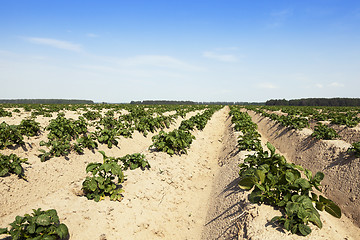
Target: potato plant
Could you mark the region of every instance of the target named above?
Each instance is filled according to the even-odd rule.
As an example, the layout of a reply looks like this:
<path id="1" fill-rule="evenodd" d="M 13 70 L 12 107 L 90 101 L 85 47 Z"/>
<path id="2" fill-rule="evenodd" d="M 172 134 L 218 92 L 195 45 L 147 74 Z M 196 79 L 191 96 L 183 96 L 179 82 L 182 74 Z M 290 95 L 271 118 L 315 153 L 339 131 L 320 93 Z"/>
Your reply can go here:
<path id="1" fill-rule="evenodd" d="M 125 124 L 118 120 L 116 120 L 110 113 L 113 111 L 109 111 L 107 112 L 107 116 L 103 117 L 97 122 L 95 123 L 96 125 L 96 130 L 95 134 L 99 143 L 106 144 L 111 149 L 113 145 L 118 146 L 118 140 L 119 136 L 130 137 L 132 136 L 133 130 L 129 125 Z"/>
<path id="2" fill-rule="evenodd" d="M 339 113 L 334 116 L 331 121 L 332 124 L 342 125 L 346 125 L 346 126 L 351 128 L 357 126 L 359 122 L 359 118 L 354 116 L 356 115 L 354 113 L 350 113 L 342 114 L 344 113 Z"/>
<path id="3" fill-rule="evenodd" d="M 260 137 L 259 139 L 260 135 L 258 132 L 246 132 L 246 133 L 238 137 L 238 146 L 239 150 L 244 150 L 257 151 L 262 150 L 262 147 Z"/>
<path id="4" fill-rule="evenodd" d="M 115 129 L 107 128 L 103 128 L 97 127 L 97 132 L 95 133 L 97 137 L 98 142 L 103 144 L 107 144 L 108 148 L 112 148 L 113 145 L 118 146 L 118 137 L 117 130 Z"/>
<path id="5" fill-rule="evenodd" d="M 0 177 L 3 177 L 10 173 L 15 174 L 20 178 L 26 179 L 24 175 L 24 170 L 21 164 L 29 164 L 26 158 L 24 159 L 22 159 L 15 154 L 5 155 L 4 155 L 0 153 Z"/>
<path id="6" fill-rule="evenodd" d="M 36 210 L 34 208 L 32 214 L 26 214 L 23 216 L 16 216 L 15 221 L 9 224 L 11 226 L 10 229 L 6 228 L 0 228 L 0 234 L 6 234 L 10 235 L 13 240 L 23 240 L 27 239 L 46 240 L 56 240 L 67 239 L 69 236 L 69 232 L 67 226 L 64 224 L 60 223 L 58 215 L 56 210 L 54 209 L 43 211 L 40 208 Z"/>
<path id="7" fill-rule="evenodd" d="M 40 157 L 41 161 L 45 161 L 53 157 L 67 156 L 72 150 L 74 150 L 79 153 L 83 153 L 83 148 L 86 147 L 92 149 L 97 147 L 97 143 L 95 143 L 93 138 L 87 136 L 87 123 L 83 117 L 81 117 L 77 120 L 69 119 L 65 118 L 64 113 L 59 113 L 56 119 L 51 120 L 50 124 L 46 128 L 49 132 L 48 137 L 49 142 L 41 141 L 39 146 L 46 146 L 49 150 L 47 151 L 43 149 L 38 150 L 41 152 L 38 156 Z M 73 144 L 72 141 L 75 141 L 76 139 L 77 143 Z"/>
<path id="8" fill-rule="evenodd" d="M 87 119 L 91 121 L 101 118 L 101 114 L 99 112 L 95 111 L 88 111 L 82 115 Z"/>
<path id="9" fill-rule="evenodd" d="M 8 125 L 7 123 L 3 122 L 0 125 L 0 149 L 4 149 L 10 147 L 8 146 L 20 145 L 24 144 L 23 137 L 23 136 L 18 125 Z"/>
<path id="10" fill-rule="evenodd" d="M 322 196 L 317 196 L 312 189 L 313 187 L 320 191 L 320 183 L 324 176 L 323 172 L 318 172 L 313 176 L 311 171 L 298 165 L 287 163 L 285 157 L 275 153 L 275 148 L 268 142 L 267 146 L 270 151 L 258 151 L 256 154 L 248 156 L 240 166 L 240 176 L 239 187 L 245 190 L 252 190 L 248 198 L 251 203 L 263 203 L 278 207 L 282 211 L 283 215 L 274 217 L 271 221 L 279 223 L 287 230 L 295 234 L 298 233 L 305 236 L 312 232 L 308 224 L 310 222 L 320 228 L 322 227 L 320 216 L 317 210 L 326 211 L 337 218 L 341 218 L 341 210 L 334 202 Z M 301 177 L 301 171 L 305 175 L 307 179 Z M 312 205 L 315 203 L 316 208 Z"/>
<path id="11" fill-rule="evenodd" d="M 241 131 L 243 134 L 238 137 L 238 146 L 239 150 L 250 150 L 258 151 L 262 150 L 261 140 L 260 139 L 261 135 L 257 132 L 257 124 L 253 123 L 249 114 L 244 112 L 240 112 L 239 108 L 233 107 L 232 108 L 230 114 L 232 117 L 232 122 L 234 125 L 234 130 L 239 131 Z"/>
<path id="12" fill-rule="evenodd" d="M 202 114 L 198 114 L 192 117 L 188 120 L 183 120 L 179 128 L 167 133 L 160 131 L 158 135 L 153 136 L 152 139 L 153 144 L 149 148 L 149 149 L 153 147 L 158 151 L 162 151 L 167 153 L 172 156 L 172 155 L 177 154 L 187 153 L 187 149 L 191 147 L 190 146 L 195 136 L 192 135 L 190 131 L 196 128 L 199 130 L 203 130 L 209 120 L 215 111 L 219 109 L 219 106 L 214 106 L 204 111 Z"/>
<path id="13" fill-rule="evenodd" d="M 112 157 L 107 157 L 103 151 L 99 151 L 103 156 L 103 163 L 89 163 L 86 168 L 86 172 L 89 173 L 89 172 L 93 175 L 87 177 L 82 184 L 82 188 L 86 196 L 89 200 L 93 200 L 97 202 L 105 198 L 105 196 L 110 196 L 110 200 L 115 201 L 121 201 L 123 196 L 122 195 L 123 190 L 119 186 L 124 180 L 124 175 L 121 167 L 116 159 Z"/>
<path id="14" fill-rule="evenodd" d="M 96 149 L 98 147 L 98 143 L 94 140 L 96 140 L 96 136 L 93 134 L 89 134 L 91 135 L 85 135 L 76 139 L 76 143 L 73 144 L 73 147 L 76 152 L 83 155 L 85 147 L 86 148 L 92 150 Z"/>
<path id="15" fill-rule="evenodd" d="M 40 123 L 39 123 L 32 119 L 23 119 L 20 124 L 19 126 L 20 132 L 21 134 L 26 136 L 28 137 L 32 137 L 36 136 L 40 134 Z"/>
<path id="16" fill-rule="evenodd" d="M 143 170 L 151 168 L 149 162 L 145 159 L 145 155 L 139 153 L 135 153 L 133 154 L 128 154 L 125 156 L 117 159 L 117 160 L 122 162 L 122 166 L 123 170 L 128 170 L 130 167 L 130 170 L 133 170 L 137 168 L 141 168 Z"/>
<path id="17" fill-rule="evenodd" d="M 12 115 L 12 113 L 3 109 L 4 108 L 0 108 L 0 117 L 11 117 Z"/>
<path id="18" fill-rule="evenodd" d="M 348 148 L 347 152 L 350 152 L 348 153 L 353 152 L 355 156 L 355 157 L 359 158 L 360 156 L 360 142 L 354 142 L 356 143 L 352 143 L 352 146 Z"/>
<path id="19" fill-rule="evenodd" d="M 153 144 L 148 148 L 150 148 L 154 147 L 157 151 L 162 151 L 167 153 L 170 155 L 185 153 L 186 155 L 188 149 L 195 138 L 189 131 L 179 130 L 181 129 L 176 129 L 168 133 L 162 131 L 161 130 L 159 134 L 152 137 Z"/>
<path id="20" fill-rule="evenodd" d="M 314 131 L 311 136 L 317 139 L 330 140 L 332 140 L 338 138 L 339 136 L 335 130 L 319 122 L 315 127 Z"/>
<path id="21" fill-rule="evenodd" d="M 189 120 L 183 120 L 180 125 L 179 128 L 181 130 L 187 131 L 191 131 L 195 129 L 195 122 L 191 121 L 193 120 L 187 119 Z"/>

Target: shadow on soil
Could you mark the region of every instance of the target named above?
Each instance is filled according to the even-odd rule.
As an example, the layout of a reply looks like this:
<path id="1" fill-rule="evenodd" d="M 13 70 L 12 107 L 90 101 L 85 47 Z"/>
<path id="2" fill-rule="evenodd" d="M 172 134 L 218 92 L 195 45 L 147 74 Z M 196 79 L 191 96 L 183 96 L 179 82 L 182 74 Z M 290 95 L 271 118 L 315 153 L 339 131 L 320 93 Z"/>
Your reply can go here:
<path id="1" fill-rule="evenodd" d="M 215 227 L 217 227 L 216 223 L 217 221 L 221 222 L 225 221 L 228 223 L 225 228 L 222 229 L 218 231 L 217 230 L 218 236 L 213 236 L 212 239 L 238 239 L 239 228 L 237 219 L 241 216 L 244 211 L 246 204 L 244 199 L 237 201 L 231 201 L 236 202 L 228 207 L 223 211 L 219 213 L 208 222 L 204 225 L 207 226 L 212 224 Z M 236 194 L 241 193 L 245 191 L 238 187 L 239 178 L 236 178 L 226 186 L 223 190 L 218 196 L 222 195 L 226 198 L 237 198 Z"/>

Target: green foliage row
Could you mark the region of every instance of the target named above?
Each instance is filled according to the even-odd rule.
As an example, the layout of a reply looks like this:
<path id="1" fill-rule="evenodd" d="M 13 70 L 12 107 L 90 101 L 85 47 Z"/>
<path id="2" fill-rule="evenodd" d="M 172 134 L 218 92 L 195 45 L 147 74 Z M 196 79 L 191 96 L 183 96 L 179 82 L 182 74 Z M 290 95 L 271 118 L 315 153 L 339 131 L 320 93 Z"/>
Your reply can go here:
<path id="1" fill-rule="evenodd" d="M 264 203 L 279 208 L 283 214 L 282 216 L 275 216 L 271 221 L 279 223 L 283 227 L 294 234 L 299 234 L 306 236 L 311 233 L 311 228 L 307 225 L 311 222 L 321 229 L 322 225 L 318 211 L 326 211 L 337 218 L 341 218 L 341 210 L 334 202 L 322 196 L 318 196 L 313 190 L 313 188 L 321 192 L 320 186 L 324 176 L 323 172 L 318 172 L 313 176 L 311 171 L 293 163 L 287 163 L 285 157 L 275 153 L 275 148 L 269 143 L 266 144 L 270 152 L 265 151 L 261 148 L 257 149 L 255 154 L 247 156 L 242 164 L 239 165 L 240 169 L 239 174 L 240 178 L 239 187 L 245 190 L 252 190 L 248 197 L 250 203 Z M 241 121 L 250 121 L 249 118 L 244 116 Z M 254 134 L 253 139 L 257 139 L 258 135 Z M 303 173 L 307 179 L 301 177 Z M 235 116 L 240 114 L 236 112 Z M 248 131 L 246 127 L 244 131 Z"/>
<path id="2" fill-rule="evenodd" d="M 275 153 L 275 149 L 269 142 L 266 147 L 271 151 L 258 151 L 253 155 L 249 155 L 240 166 L 239 176 L 240 175 L 239 187 L 245 190 L 252 190 L 248 198 L 251 203 L 265 203 L 280 209 L 283 215 L 274 217 L 271 221 L 279 223 L 287 230 L 295 234 L 299 234 L 306 236 L 312 232 L 308 225 L 309 221 L 321 229 L 322 225 L 318 211 L 326 211 L 337 218 L 341 218 L 341 210 L 335 203 L 324 197 L 313 192 L 313 187 L 321 192 L 320 183 L 324 176 L 323 172 L 318 172 L 313 176 L 311 171 L 300 166 L 287 162 L 284 156 Z M 305 175 L 306 179 L 301 177 L 301 172 Z M 315 204 L 316 208 L 312 205 Z"/>
<path id="3" fill-rule="evenodd" d="M 285 127 L 289 127 L 293 129 L 298 129 L 300 130 L 309 126 L 309 121 L 307 118 L 303 117 L 297 116 L 298 112 L 291 112 L 287 114 L 289 115 L 282 115 L 280 116 L 274 113 L 269 113 L 263 110 L 259 109 L 255 109 L 255 111 L 261 114 L 262 116 L 267 117 L 268 117 L 273 120 L 278 122 Z"/>
<path id="4" fill-rule="evenodd" d="M 316 121 L 329 121 L 333 124 L 340 125 L 344 125 L 348 127 L 354 127 L 358 125 L 360 121 L 360 118 L 357 116 L 360 112 L 360 107 L 330 107 L 298 106 L 247 106 L 246 108 L 262 113 L 266 110 L 271 111 L 280 111 L 287 114 L 287 116 L 292 116 L 292 118 L 296 117 L 297 118 L 301 117 L 306 119 L 310 119 Z M 276 114 L 272 113 L 264 113 L 265 117 L 268 114 L 270 118 L 274 118 L 275 121 L 280 116 L 275 116 Z M 305 123 L 306 125 L 305 120 L 301 120 Z"/>
<path id="5" fill-rule="evenodd" d="M 314 131 L 311 136 L 317 139 L 329 140 L 333 140 L 339 137 L 339 136 L 335 130 L 330 127 L 319 122 L 318 122 L 314 129 Z"/>
<path id="6" fill-rule="evenodd" d="M 168 133 L 161 131 L 156 135 L 152 137 L 153 144 L 148 148 L 154 148 L 158 151 L 165 152 L 170 155 L 186 153 L 192 142 L 195 138 L 190 131 L 194 130 L 196 128 L 199 130 L 203 130 L 209 120 L 215 111 L 219 109 L 219 106 L 214 106 L 204 111 L 202 114 L 199 114 L 196 115 L 187 120 L 183 120 L 180 125 L 179 128 L 172 131 Z"/>
<path id="7" fill-rule="evenodd" d="M 45 161 L 53 157 L 66 156 L 72 151 L 82 154 L 85 148 L 94 149 L 98 147 L 98 143 L 105 144 L 111 149 L 113 145 L 118 146 L 118 139 L 120 136 L 131 137 L 135 129 L 146 136 L 148 132 L 154 132 L 160 129 L 168 128 L 174 120 L 174 116 L 163 116 L 162 113 L 168 111 L 170 108 L 160 107 L 152 107 L 146 110 L 145 106 L 134 106 L 128 108 L 129 114 L 121 114 L 119 118 L 115 118 L 115 111 L 121 109 L 115 108 L 110 108 L 104 115 L 100 114 L 99 109 L 95 111 L 86 111 L 78 120 L 66 119 L 64 113 L 59 113 L 56 119 L 51 120 L 49 125 L 45 129 L 49 131 L 47 142 L 43 141 L 39 145 L 46 146 L 48 150 L 41 149 L 40 157 L 41 161 Z M 88 132 L 88 126 L 95 126 L 95 132 Z M 188 107 L 188 109 L 194 109 L 194 107 Z M 84 118 L 86 117 L 88 121 Z"/>
<path id="8" fill-rule="evenodd" d="M 64 224 L 60 223 L 58 215 L 56 210 L 54 209 L 43 211 L 40 208 L 36 210 L 34 208 L 32 214 L 26 214 L 23 216 L 16 216 L 14 222 L 10 223 L 10 229 L 6 228 L 0 228 L 0 234 L 6 234 L 10 235 L 13 240 L 23 240 L 27 239 L 38 240 L 52 240 L 67 239 L 69 236 L 69 232 L 67 226 Z"/>
<path id="9" fill-rule="evenodd" d="M 234 125 L 234 130 L 239 131 L 243 132 L 241 133 L 243 134 L 238 137 L 238 146 L 239 150 L 248 150 L 252 151 L 253 150 L 255 151 L 262 150 L 261 142 L 260 138 L 261 136 L 259 132 L 257 130 L 257 124 L 253 123 L 249 114 L 245 112 L 241 112 L 239 108 L 237 107 L 232 106 L 231 109 L 230 114 L 232 117 L 232 122 Z"/>

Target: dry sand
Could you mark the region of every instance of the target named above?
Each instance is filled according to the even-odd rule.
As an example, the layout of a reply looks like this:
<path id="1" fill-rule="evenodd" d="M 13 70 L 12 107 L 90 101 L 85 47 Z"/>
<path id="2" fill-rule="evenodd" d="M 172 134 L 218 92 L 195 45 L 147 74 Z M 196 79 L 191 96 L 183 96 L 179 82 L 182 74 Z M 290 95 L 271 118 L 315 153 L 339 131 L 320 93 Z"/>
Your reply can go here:
<path id="1" fill-rule="evenodd" d="M 32 165 L 25 167 L 25 174 L 29 180 L 26 182 L 14 176 L 0 178 L 0 227 L 4 227 L 15 219 L 15 216 L 31 212 L 31 209 L 38 208 L 46 209 L 55 208 L 62 222 L 68 226 L 71 239 L 117 240 L 122 239 L 291 239 L 304 239 L 303 237 L 290 235 L 267 222 L 274 216 L 280 214 L 271 207 L 249 204 L 247 197 L 248 192 L 241 191 L 237 186 L 238 165 L 249 152 L 236 150 L 236 134 L 232 128 L 230 119 L 228 115 L 229 109 L 226 107 L 215 113 L 203 131 L 194 131 L 195 139 L 186 155 L 171 157 L 167 154 L 148 150 L 153 133 L 145 137 L 135 131 L 132 139 L 121 138 L 118 147 L 109 148 L 100 145 L 99 150 L 104 150 L 108 156 L 118 157 L 137 152 L 144 153 L 151 166 L 149 170 L 126 171 L 127 180 L 123 183 L 124 197 L 121 202 L 113 202 L 107 199 L 97 203 L 81 196 L 81 185 L 86 176 L 85 169 L 89 162 L 102 161 L 102 155 L 97 152 L 86 151 L 84 155 L 70 154 L 67 158 L 54 158 L 42 163 L 37 156 L 40 141 L 45 135 L 26 140 L 26 147 L 0 151 L 6 154 L 13 152 L 22 157 L 27 157 Z M 310 239 L 359 239 L 360 230 L 344 216 L 340 219 L 336 219 L 324 212 L 322 216 L 324 226 L 321 230 L 314 227 Z M 178 119 L 171 129 L 178 127 L 182 119 Z M 290 141 L 284 137 L 285 142 Z"/>

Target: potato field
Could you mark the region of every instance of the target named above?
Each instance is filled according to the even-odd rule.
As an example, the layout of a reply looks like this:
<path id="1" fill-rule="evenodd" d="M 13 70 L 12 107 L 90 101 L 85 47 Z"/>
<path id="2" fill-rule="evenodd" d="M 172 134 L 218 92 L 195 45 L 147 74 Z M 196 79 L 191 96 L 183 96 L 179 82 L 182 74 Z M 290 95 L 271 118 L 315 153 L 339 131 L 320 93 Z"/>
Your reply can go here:
<path id="1" fill-rule="evenodd" d="M 97 240 L 144 239 L 360 239 L 360 108 L 338 107 L 221 106 L 217 105 L 158 105 L 108 104 L 75 105 L 45 104 L 1 104 L 0 112 L 0 239 L 92 239 Z"/>

